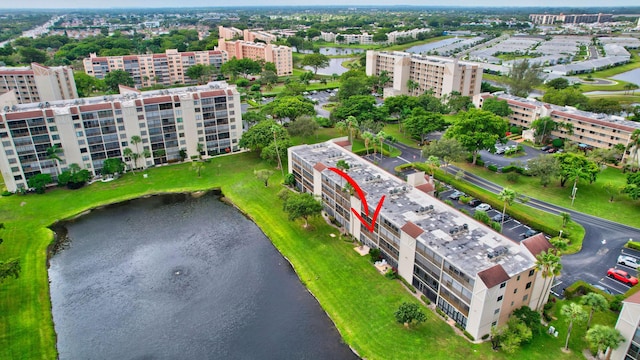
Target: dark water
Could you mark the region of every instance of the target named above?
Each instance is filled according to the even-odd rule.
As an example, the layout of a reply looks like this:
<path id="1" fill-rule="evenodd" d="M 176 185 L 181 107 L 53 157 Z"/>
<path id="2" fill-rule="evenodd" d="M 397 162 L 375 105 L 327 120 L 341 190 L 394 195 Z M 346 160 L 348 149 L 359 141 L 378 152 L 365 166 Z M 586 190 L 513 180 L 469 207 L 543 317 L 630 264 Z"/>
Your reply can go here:
<path id="1" fill-rule="evenodd" d="M 255 224 L 211 194 L 195 200 L 183 195 L 142 199 L 96 211 L 67 225 L 69 245 L 51 258 L 49 272 L 53 313 L 60 359 L 355 359 L 349 348 L 342 343 L 338 332 L 312 296 L 305 289 L 288 263 L 277 251 Z"/>

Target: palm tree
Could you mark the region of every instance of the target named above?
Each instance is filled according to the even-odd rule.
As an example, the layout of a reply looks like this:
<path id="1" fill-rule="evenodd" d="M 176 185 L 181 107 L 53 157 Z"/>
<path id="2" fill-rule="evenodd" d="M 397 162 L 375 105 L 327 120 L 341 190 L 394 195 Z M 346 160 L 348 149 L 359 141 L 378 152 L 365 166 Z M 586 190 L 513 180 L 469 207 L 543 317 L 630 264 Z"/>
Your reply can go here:
<path id="1" fill-rule="evenodd" d="M 337 131 L 338 130 L 339 133 L 342 134 L 347 130 L 347 126 L 345 121 L 339 121 L 335 123 L 335 127 Z"/>
<path id="2" fill-rule="evenodd" d="M 501 227 L 500 229 L 502 230 L 504 224 L 505 218 L 505 214 L 507 205 L 511 205 L 515 200 L 519 194 L 514 190 L 506 187 L 502 189 L 502 191 L 498 194 L 498 198 L 502 201 L 503 201 L 503 207 L 501 223 Z"/>
<path id="3" fill-rule="evenodd" d="M 563 229 L 571 220 L 571 216 L 570 213 L 565 212 L 561 212 L 560 215 L 562 218 L 562 225 Z"/>
<path id="4" fill-rule="evenodd" d="M 202 143 L 197 143 L 197 147 L 198 157 L 200 160 L 202 157 L 202 152 L 204 151 L 204 147 Z"/>
<path id="5" fill-rule="evenodd" d="M 572 190 L 572 199 L 571 204 L 573 207 L 573 204 L 575 200 L 577 188 L 577 183 L 580 178 L 585 176 L 585 172 L 583 168 L 582 167 L 579 167 L 575 168 L 569 169 L 569 178 L 574 178 L 574 184 Z"/>
<path id="6" fill-rule="evenodd" d="M 46 148 L 47 158 L 54 161 L 56 165 L 55 174 L 58 175 L 59 162 L 62 160 L 58 154 L 64 153 L 63 152 L 63 150 L 58 145 L 54 145 L 50 147 Z"/>
<path id="7" fill-rule="evenodd" d="M 407 82 L 407 87 L 409 94 L 413 93 L 414 91 L 415 90 L 419 88 L 419 84 L 418 82 L 411 79 L 410 78 Z"/>
<path id="8" fill-rule="evenodd" d="M 373 139 L 373 134 L 372 134 L 368 132 L 365 132 L 361 134 L 361 136 L 364 141 L 365 146 L 366 150 L 366 154 L 369 155 L 368 150 L 369 150 L 369 146 L 370 144 Z"/>
<path id="9" fill-rule="evenodd" d="M 561 314 L 565 317 L 565 321 L 569 323 L 565 345 L 565 350 L 568 350 L 568 344 L 574 323 L 578 323 L 582 322 L 586 319 L 587 315 L 582 306 L 578 304 L 574 303 L 567 304 L 569 305 L 564 305 L 561 309 Z"/>
<path id="10" fill-rule="evenodd" d="M 274 142 L 276 154 L 277 154 L 278 162 L 278 166 L 281 170 L 281 172 L 284 179 L 284 171 L 282 165 L 279 148 L 278 149 L 277 140 L 277 136 L 278 134 L 281 130 L 279 126 L 277 125 L 272 125 L 271 130 L 273 134 L 274 138 Z"/>
<path id="11" fill-rule="evenodd" d="M 593 328 L 588 330 L 586 334 L 586 339 L 598 352 L 603 351 L 605 355 L 605 360 L 609 360 L 613 349 L 616 349 L 624 339 L 624 338 L 616 328 L 598 324 Z"/>
<path id="12" fill-rule="evenodd" d="M 134 167 L 138 168 L 137 167 L 137 160 L 140 158 L 141 154 L 140 154 L 138 145 L 142 140 L 140 136 L 134 135 L 133 137 L 132 135 L 130 142 L 132 143 L 131 144 L 135 145 L 136 149 L 136 153 L 132 154 L 133 155 L 132 157 L 134 160 Z"/>
<path id="13" fill-rule="evenodd" d="M 353 146 L 353 144 L 355 136 L 354 134 L 357 130 L 358 126 L 358 122 L 356 118 L 353 116 L 348 116 L 345 121 L 347 127 L 349 131 L 349 140 Z"/>
<path id="14" fill-rule="evenodd" d="M 634 130 L 630 137 L 624 154 L 626 155 L 627 150 L 628 151 L 630 152 L 633 147 L 632 167 L 635 168 L 638 166 L 638 153 L 640 150 L 640 129 L 635 129 L 637 130 Z M 623 156 L 623 161 L 624 159 L 624 155 Z"/>
<path id="15" fill-rule="evenodd" d="M 440 167 L 440 159 L 436 156 L 431 155 L 425 161 L 430 171 L 431 180 L 435 178 L 434 174 L 435 176 L 436 169 Z"/>
<path id="16" fill-rule="evenodd" d="M 590 292 L 581 298 L 581 302 L 582 304 L 590 307 L 590 312 L 588 321 L 587 325 L 587 329 L 589 329 L 590 325 L 594 312 L 599 311 L 604 311 L 609 309 L 609 304 L 605 297 L 602 295 L 594 292 Z"/>
<path id="17" fill-rule="evenodd" d="M 551 289 L 551 285 L 554 277 L 559 275 L 562 269 L 562 265 L 560 261 L 560 257 L 551 252 L 543 251 L 536 256 L 536 262 L 535 264 L 536 270 L 540 271 L 544 281 L 542 294 L 535 309 L 540 310 L 548 298 Z"/>
<path id="18" fill-rule="evenodd" d="M 380 130 L 376 135 L 380 143 L 381 152 L 381 156 L 380 159 L 382 159 L 383 151 L 383 146 L 385 138 L 388 136 L 383 130 Z"/>
<path id="19" fill-rule="evenodd" d="M 201 161 L 194 161 L 196 162 L 192 162 L 192 168 L 195 172 L 196 171 L 198 177 L 202 176 L 201 175 L 201 171 L 204 167 L 204 163 Z"/>
<path id="20" fill-rule="evenodd" d="M 132 150 L 128 147 L 123 150 L 123 155 L 125 158 L 125 162 L 127 159 L 131 160 L 134 158 L 133 154 L 134 154 Z M 133 173 L 135 174 L 135 172 L 134 165 L 133 167 L 130 163 L 129 165 Z"/>

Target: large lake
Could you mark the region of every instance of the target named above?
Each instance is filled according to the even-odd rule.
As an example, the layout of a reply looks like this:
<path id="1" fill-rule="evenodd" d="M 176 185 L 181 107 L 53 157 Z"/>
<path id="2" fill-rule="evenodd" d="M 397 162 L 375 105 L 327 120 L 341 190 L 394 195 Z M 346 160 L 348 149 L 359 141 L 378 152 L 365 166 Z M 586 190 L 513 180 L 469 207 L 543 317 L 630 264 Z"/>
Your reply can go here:
<path id="1" fill-rule="evenodd" d="M 639 68 L 619 74 L 612 77 L 614 79 L 620 80 L 636 84 L 640 86 L 640 68 Z"/>
<path id="2" fill-rule="evenodd" d="M 353 60 L 350 58 L 330 58 L 328 67 L 322 68 L 318 68 L 317 74 L 324 75 L 331 75 L 335 74 L 340 75 L 348 71 L 350 69 L 345 67 L 341 65 L 344 61 Z M 313 67 L 309 66 L 305 66 L 304 68 L 310 71 L 314 71 Z"/>
<path id="3" fill-rule="evenodd" d="M 316 301 L 303 286 L 290 266 L 256 225 L 233 208 L 219 201 L 217 196 L 207 195 L 196 199 L 186 195 L 171 195 L 136 200 L 95 211 L 67 225 L 69 243 L 51 258 L 49 272 L 53 316 L 60 359 L 353 359 L 357 358 L 342 341 L 335 327 Z"/>

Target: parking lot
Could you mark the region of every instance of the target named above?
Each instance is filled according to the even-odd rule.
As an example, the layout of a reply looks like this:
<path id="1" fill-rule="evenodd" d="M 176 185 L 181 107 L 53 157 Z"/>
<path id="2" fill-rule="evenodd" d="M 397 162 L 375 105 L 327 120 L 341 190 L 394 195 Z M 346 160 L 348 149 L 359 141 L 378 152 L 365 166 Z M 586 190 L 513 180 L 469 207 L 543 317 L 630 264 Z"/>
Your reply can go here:
<path id="1" fill-rule="evenodd" d="M 531 229 L 530 227 L 514 219 L 510 218 L 504 222 L 504 227 L 502 233 L 505 236 L 517 242 L 522 241 L 525 237 L 525 233 Z M 456 189 L 450 188 L 446 191 L 440 193 L 440 200 L 450 200 L 455 208 L 460 209 L 464 209 L 470 213 L 470 216 L 473 216 L 475 212 L 475 208 L 467 204 L 462 204 L 455 200 L 450 199 L 449 197 Z M 490 209 L 486 214 L 491 218 L 501 213 L 501 209 L 498 210 L 494 209 Z"/>
<path id="2" fill-rule="evenodd" d="M 606 289 L 610 291 L 613 295 L 620 294 L 624 293 L 629 290 L 630 286 L 623 283 L 623 282 L 607 277 L 605 272 L 597 283 L 602 286 Z M 615 262 L 607 265 L 611 268 L 618 269 L 622 270 L 626 272 L 630 275 L 637 278 L 638 274 L 636 269 L 630 266 L 617 263 L 617 256 Z M 622 248 L 619 255 L 624 255 L 636 259 L 640 262 L 640 252 L 632 249 Z"/>

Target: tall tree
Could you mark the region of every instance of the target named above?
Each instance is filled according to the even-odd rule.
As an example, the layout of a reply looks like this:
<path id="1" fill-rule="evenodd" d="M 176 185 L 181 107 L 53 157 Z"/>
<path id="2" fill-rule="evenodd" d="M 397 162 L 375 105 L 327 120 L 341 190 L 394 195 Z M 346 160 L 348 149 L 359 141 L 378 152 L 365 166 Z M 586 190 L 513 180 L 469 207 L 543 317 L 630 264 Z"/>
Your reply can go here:
<path id="1" fill-rule="evenodd" d="M 304 219 L 304 227 L 308 228 L 308 218 L 320 214 L 323 205 L 309 193 L 299 193 L 301 194 L 290 195 L 286 200 L 284 204 L 284 211 L 288 213 L 288 218 L 292 221 L 300 218 Z"/>
<path id="2" fill-rule="evenodd" d="M 557 159 L 553 155 L 549 154 L 542 154 L 528 161 L 527 164 L 529 168 L 528 172 L 533 176 L 538 176 L 540 179 L 540 184 L 545 187 L 550 183 L 552 178 L 558 174 L 559 170 L 559 163 Z"/>
<path id="3" fill-rule="evenodd" d="M 587 324 L 587 329 L 590 329 L 590 324 L 592 320 L 593 315 L 596 311 L 601 312 L 609 309 L 609 304 L 605 297 L 602 295 L 594 292 L 590 292 L 585 295 L 581 298 L 581 303 L 586 306 L 590 307 L 589 317 Z"/>
<path id="4" fill-rule="evenodd" d="M 541 310 L 549 295 L 554 277 L 559 275 L 562 269 L 562 265 L 560 261 L 560 257 L 551 252 L 543 251 L 536 256 L 536 261 L 535 266 L 537 271 L 540 271 L 544 281 L 542 294 L 536 306 L 536 310 Z"/>
<path id="5" fill-rule="evenodd" d="M 545 143 L 546 138 L 554 131 L 558 128 L 558 123 L 554 121 L 551 117 L 547 116 L 545 117 L 541 117 L 533 121 L 530 128 L 534 129 L 534 135 L 536 138 L 538 143 Z"/>
<path id="6" fill-rule="evenodd" d="M 274 145 L 276 149 L 276 153 L 278 161 L 278 168 L 281 169 L 282 175 L 284 179 L 284 170 L 282 164 L 280 153 L 277 142 L 278 136 L 282 131 L 281 132 L 282 128 L 277 125 L 272 125 L 271 130 L 273 137 L 274 141 Z"/>
<path id="7" fill-rule="evenodd" d="M 308 99 L 300 96 L 287 96 L 283 97 L 279 97 L 264 106 L 260 111 L 264 114 L 268 114 L 272 116 L 276 119 L 283 119 L 287 118 L 292 121 L 303 115 L 307 115 L 314 116 L 316 113 L 314 106 Z"/>
<path id="8" fill-rule="evenodd" d="M 411 115 L 406 118 L 404 122 L 405 129 L 415 138 L 419 138 L 421 143 L 425 142 L 427 135 L 435 131 L 442 130 L 446 127 L 445 121 L 442 115 L 438 113 L 429 113 L 422 108 L 414 108 Z"/>
<path id="9" fill-rule="evenodd" d="M 202 64 L 197 64 L 189 67 L 186 72 L 186 75 L 191 79 L 198 82 L 198 84 L 205 84 L 210 80 L 213 73 L 213 68 L 210 66 Z"/>
<path id="10" fill-rule="evenodd" d="M 130 148 L 128 147 L 123 150 L 123 157 L 125 158 L 125 162 L 128 158 L 128 161 L 132 161 L 134 158 L 133 154 L 134 154 L 133 150 Z M 132 166 L 130 163 L 129 167 L 130 166 L 133 173 L 135 174 L 135 166 Z"/>
<path id="11" fill-rule="evenodd" d="M 312 117 L 307 115 L 302 115 L 294 121 L 290 123 L 287 129 L 291 136 L 295 136 L 308 137 L 314 135 L 319 128 L 318 122 Z"/>
<path id="12" fill-rule="evenodd" d="M 468 152 L 467 151 L 458 140 L 451 138 L 442 138 L 442 139 L 429 143 L 429 145 L 424 148 L 422 152 L 423 157 L 427 158 L 431 156 L 435 156 L 443 160 L 445 166 L 452 162 L 461 161 Z"/>
<path id="13" fill-rule="evenodd" d="M 491 97 L 484 100 L 482 105 L 482 109 L 490 112 L 501 117 L 505 117 L 512 114 L 512 110 L 511 110 L 507 101 L 505 100 L 501 100 L 496 97 Z"/>
<path id="14" fill-rule="evenodd" d="M 563 188 L 567 180 L 574 180 L 574 188 L 577 184 L 579 179 L 583 179 L 588 181 L 591 183 L 595 181 L 600 170 L 596 163 L 588 159 L 585 155 L 577 153 L 566 152 L 562 153 L 557 153 L 553 155 L 558 161 L 559 167 L 560 184 Z"/>
<path id="15" fill-rule="evenodd" d="M 47 154 L 47 158 L 54 161 L 56 165 L 56 175 L 58 174 L 59 162 L 63 159 L 61 159 L 59 154 L 63 154 L 63 149 L 59 147 L 60 146 L 54 144 L 53 146 L 47 148 L 46 150 Z"/>
<path id="16" fill-rule="evenodd" d="M 569 303 L 568 305 L 564 305 L 561 309 L 561 314 L 565 317 L 565 321 L 569 324 L 567 334 L 564 350 L 568 350 L 568 346 L 570 337 L 574 324 L 584 322 L 588 316 L 581 305 L 574 303 Z"/>
<path id="17" fill-rule="evenodd" d="M 538 66 L 531 63 L 526 59 L 519 61 L 515 62 L 506 78 L 506 81 L 510 89 L 510 93 L 516 96 L 523 97 L 527 97 L 534 87 L 542 83 L 541 75 L 542 71 Z"/>
<path id="18" fill-rule="evenodd" d="M 353 116 L 349 116 L 345 119 L 345 123 L 348 129 L 349 133 L 349 140 L 353 145 L 353 142 L 357 133 L 358 125 L 358 120 Z"/>
<path id="19" fill-rule="evenodd" d="M 104 160 L 102 170 L 101 168 L 101 173 L 104 175 L 112 175 L 118 173 L 122 173 L 124 170 L 124 164 L 120 158 L 110 158 Z"/>
<path id="20" fill-rule="evenodd" d="M 323 68 L 328 67 L 330 60 L 328 56 L 318 53 L 310 53 L 312 54 L 305 55 L 302 60 L 301 63 L 302 66 L 311 66 L 314 70 L 314 76 L 317 72 L 318 68 Z"/>
<path id="21" fill-rule="evenodd" d="M 273 175 L 273 171 L 266 169 L 262 169 L 258 170 L 254 170 L 254 174 L 258 179 L 264 183 L 265 187 L 268 187 L 268 182 L 269 178 Z"/>
<path id="22" fill-rule="evenodd" d="M 479 150 L 489 150 L 494 148 L 497 140 L 505 136 L 508 126 L 506 120 L 490 112 L 478 109 L 471 109 L 465 112 L 449 127 L 444 136 L 446 138 L 453 138 L 457 140 L 469 151 L 473 153 L 473 159 L 472 163 L 475 165 Z"/>
<path id="23" fill-rule="evenodd" d="M 592 347 L 596 349 L 598 354 L 601 350 L 605 355 L 605 360 L 609 360 L 611 356 L 612 351 L 617 348 L 624 340 L 624 338 L 619 331 L 615 328 L 603 325 L 597 324 L 593 328 L 588 330 L 585 337 Z"/>
<path id="24" fill-rule="evenodd" d="M 501 190 L 502 191 L 498 194 L 498 198 L 503 202 L 503 207 L 501 223 L 501 229 L 503 228 L 505 219 L 505 214 L 507 206 L 508 205 L 510 206 L 516 199 L 518 195 L 518 193 L 514 190 L 506 187 Z"/>
<path id="25" fill-rule="evenodd" d="M 127 72 L 123 70 L 114 70 L 106 74 L 104 81 L 110 91 L 114 93 L 119 93 L 119 85 L 122 85 L 130 87 L 134 87 L 134 81 L 132 76 Z"/>

